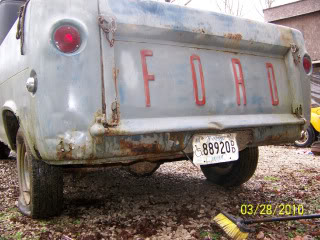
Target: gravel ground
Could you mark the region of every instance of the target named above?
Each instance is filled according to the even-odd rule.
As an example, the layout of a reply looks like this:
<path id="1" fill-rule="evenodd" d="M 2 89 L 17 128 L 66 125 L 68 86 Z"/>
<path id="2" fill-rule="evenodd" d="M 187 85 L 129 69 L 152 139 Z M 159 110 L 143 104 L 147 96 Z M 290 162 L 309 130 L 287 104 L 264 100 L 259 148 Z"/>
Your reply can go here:
<path id="1" fill-rule="evenodd" d="M 222 211 L 226 211 L 234 215 L 245 218 L 253 218 L 268 217 L 262 213 L 263 204 L 272 205 L 274 211 L 277 205 L 279 214 L 280 204 L 288 204 L 293 212 L 293 205 L 303 207 L 305 213 L 320 213 L 319 183 L 320 179 L 320 156 L 315 156 L 308 154 L 311 149 L 297 149 L 293 147 L 270 146 L 260 148 L 260 160 L 256 174 L 250 181 L 238 188 L 225 189 L 207 182 L 201 172 L 188 161 L 164 164 L 151 177 L 137 178 L 118 168 L 105 168 L 97 170 L 88 170 L 71 173 L 66 173 L 64 177 L 65 187 L 64 195 L 65 199 L 64 211 L 61 216 L 46 221 L 33 220 L 23 216 L 19 213 L 15 205 L 18 194 L 18 186 L 16 174 L 16 164 L 14 160 L 0 160 L 0 240 L 13 239 L 59 239 L 64 240 L 129 239 L 229 239 L 211 219 Z M 250 234 L 249 239 L 296 239 L 313 239 L 320 240 L 320 226 L 318 220 L 302 220 L 297 222 L 273 223 L 254 225 L 255 233 Z M 241 206 L 253 205 L 254 209 L 258 209 L 255 216 L 241 215 Z"/>

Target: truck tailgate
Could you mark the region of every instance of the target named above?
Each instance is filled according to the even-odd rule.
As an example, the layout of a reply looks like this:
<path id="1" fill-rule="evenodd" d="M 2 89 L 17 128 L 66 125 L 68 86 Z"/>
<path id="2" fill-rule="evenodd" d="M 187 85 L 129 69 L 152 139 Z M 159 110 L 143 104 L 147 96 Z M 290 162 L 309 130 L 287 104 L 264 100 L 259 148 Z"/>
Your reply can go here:
<path id="1" fill-rule="evenodd" d="M 205 12 L 149 1 L 122 1 L 100 0 L 100 16 L 111 26 L 113 21 L 116 28 L 115 34 L 107 34 L 101 29 L 101 40 L 103 72 L 103 92 L 107 124 L 117 129 L 117 134 L 136 134 L 140 133 L 214 129 L 218 130 L 262 126 L 294 124 L 304 124 L 303 114 L 307 103 L 303 97 L 306 87 L 301 84 L 301 66 L 294 65 L 290 47 L 297 43 L 302 49 L 304 46 L 299 34 L 290 29 L 228 16 L 216 13 Z M 298 118 L 294 109 L 298 106 L 302 109 Z M 110 44 L 111 38 L 115 40 L 114 44 Z"/>

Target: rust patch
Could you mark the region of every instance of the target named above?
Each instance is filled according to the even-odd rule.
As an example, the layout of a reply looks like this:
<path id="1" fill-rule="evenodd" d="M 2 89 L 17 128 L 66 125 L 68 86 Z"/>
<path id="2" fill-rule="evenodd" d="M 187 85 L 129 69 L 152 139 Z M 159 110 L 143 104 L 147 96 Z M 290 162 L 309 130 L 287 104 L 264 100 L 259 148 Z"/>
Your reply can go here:
<path id="1" fill-rule="evenodd" d="M 56 149 L 57 151 L 57 158 L 60 160 L 76 160 L 74 161 L 80 160 L 73 156 L 73 152 L 77 150 L 79 153 L 79 149 L 83 157 L 84 155 L 85 157 L 86 149 L 86 145 L 80 146 L 76 146 L 71 143 L 65 143 L 64 139 L 62 138 L 60 138 L 59 144 L 58 144 Z M 92 152 L 89 157 L 84 160 L 89 164 L 93 162 L 90 161 L 97 159 Z"/>
<path id="2" fill-rule="evenodd" d="M 115 126 L 119 124 L 120 118 L 120 107 L 118 102 L 116 101 L 112 103 L 111 107 L 112 109 L 111 108 L 112 112 L 112 123 L 109 125 L 114 126 Z"/>
<path id="3" fill-rule="evenodd" d="M 304 114 L 303 113 L 302 105 L 298 105 L 300 106 L 294 106 L 296 107 L 292 106 L 292 113 L 296 115 L 297 118 L 302 118 L 300 117 Z"/>
<path id="4" fill-rule="evenodd" d="M 105 132 L 105 136 L 121 136 L 130 135 L 130 132 L 125 131 L 115 128 L 107 128 L 107 130 Z"/>
<path id="5" fill-rule="evenodd" d="M 106 101 L 105 92 L 104 77 L 104 68 L 103 61 L 101 58 L 101 72 L 102 78 L 101 76 L 102 82 L 101 80 L 102 96 L 102 113 L 105 114 L 106 114 Z"/>
<path id="6" fill-rule="evenodd" d="M 118 97 L 118 81 L 119 69 L 113 68 L 113 77 L 115 89 L 117 99 Z"/>
<path id="7" fill-rule="evenodd" d="M 182 149 L 186 148 L 185 147 L 185 133 L 181 132 L 177 132 L 173 133 L 170 133 L 170 135 L 169 140 L 174 141 L 176 146 L 177 146 Z"/>
<path id="8" fill-rule="evenodd" d="M 227 33 L 229 34 L 224 34 L 224 37 L 232 40 L 238 40 L 238 41 L 242 40 L 242 35 L 241 34 L 237 34 Z"/>
<path id="9" fill-rule="evenodd" d="M 61 137 L 59 144 L 57 146 L 57 156 L 59 160 L 72 160 L 72 148 L 73 148 L 71 144 L 67 144 L 67 145 L 69 149 L 66 149 L 65 144 L 63 139 Z"/>
<path id="10" fill-rule="evenodd" d="M 98 138 L 97 136 L 93 138 L 94 142 L 99 145 L 103 144 L 104 140 L 103 136 L 99 136 Z M 81 147 L 81 151 L 82 149 L 85 153 L 86 147 L 85 145 Z"/>
<path id="11" fill-rule="evenodd" d="M 295 65 L 298 65 L 301 61 L 301 55 L 299 53 L 299 47 L 295 44 L 291 43 L 290 46 L 291 46 L 291 50 Z"/>
<path id="12" fill-rule="evenodd" d="M 207 33 L 204 28 L 200 28 L 198 29 L 194 29 L 193 32 L 203 34 L 207 34 Z"/>
<path id="13" fill-rule="evenodd" d="M 278 143 L 282 141 L 280 140 L 285 141 L 282 139 L 287 139 L 288 137 L 288 132 L 286 132 L 283 134 L 271 135 L 265 138 L 264 143 L 266 142 L 267 143 Z"/>
<path id="14" fill-rule="evenodd" d="M 151 144 L 142 143 L 126 141 L 127 140 L 120 140 L 120 149 L 123 150 L 127 150 L 131 152 L 131 155 L 142 155 L 148 153 L 162 153 L 164 150 L 161 145 L 157 142 L 155 142 Z"/>
<path id="15" fill-rule="evenodd" d="M 292 129 L 294 128 L 276 128 L 276 134 L 275 131 L 274 132 L 273 127 L 266 127 L 268 128 L 260 129 L 259 128 L 259 133 L 262 138 L 261 142 L 263 142 L 263 145 L 278 144 L 291 142 L 295 141 L 298 137 L 297 138 L 296 131 Z"/>
<path id="16" fill-rule="evenodd" d="M 289 47 L 294 41 L 293 40 L 292 30 L 289 28 L 287 28 L 279 27 L 280 34 L 280 38 L 282 42 L 283 42 L 285 46 Z"/>

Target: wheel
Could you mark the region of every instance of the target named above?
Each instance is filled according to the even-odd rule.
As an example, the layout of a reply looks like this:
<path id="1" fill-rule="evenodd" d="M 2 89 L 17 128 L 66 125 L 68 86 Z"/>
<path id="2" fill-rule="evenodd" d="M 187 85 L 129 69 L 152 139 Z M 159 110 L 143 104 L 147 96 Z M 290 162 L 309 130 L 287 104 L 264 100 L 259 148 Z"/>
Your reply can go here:
<path id="1" fill-rule="evenodd" d="M 58 215 L 61 213 L 63 205 L 63 179 L 62 170 L 58 167 L 49 165 L 42 161 L 35 159 L 31 153 L 23 132 L 19 128 L 16 139 L 17 147 L 17 164 L 18 170 L 19 190 L 18 209 L 25 215 L 34 218 L 46 218 Z"/>
<path id="2" fill-rule="evenodd" d="M 202 165 L 201 169 L 207 180 L 213 183 L 226 187 L 238 186 L 248 181 L 253 175 L 256 169 L 258 161 L 259 156 L 258 147 L 249 147 L 239 152 L 239 159 L 236 161 L 228 163 L 215 164 L 209 165 Z"/>
<path id="3" fill-rule="evenodd" d="M 138 162 L 136 163 L 131 165 L 125 168 L 131 174 L 137 177 L 145 177 L 150 176 L 159 168 L 161 164 L 160 163 L 142 162 Z"/>
<path id="4" fill-rule="evenodd" d="M 8 146 L 1 142 L 0 143 L 0 159 L 8 159 L 8 158 L 10 154 L 10 150 Z"/>
<path id="5" fill-rule="evenodd" d="M 301 132 L 301 139 L 298 140 L 294 142 L 294 145 L 297 147 L 308 147 L 314 142 L 315 138 L 315 133 L 312 126 L 310 125 L 307 129 L 307 130 Z"/>

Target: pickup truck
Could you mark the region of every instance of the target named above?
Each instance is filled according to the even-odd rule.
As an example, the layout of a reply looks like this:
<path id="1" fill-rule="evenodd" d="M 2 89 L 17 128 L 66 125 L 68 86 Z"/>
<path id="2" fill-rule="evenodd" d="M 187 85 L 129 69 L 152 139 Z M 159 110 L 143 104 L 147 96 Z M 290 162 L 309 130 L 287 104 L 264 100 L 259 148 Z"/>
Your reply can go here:
<path id="1" fill-rule="evenodd" d="M 22 213 L 33 218 L 45 218 L 59 214 L 62 210 L 63 194 L 63 167 L 83 167 L 122 166 L 132 173 L 140 176 L 151 175 L 163 162 L 187 160 L 200 167 L 206 178 L 213 183 L 226 187 L 242 185 L 254 174 L 258 161 L 258 146 L 291 142 L 301 137 L 301 132 L 307 128 L 310 120 L 310 75 L 312 71 L 311 59 L 306 51 L 303 36 L 299 31 L 285 27 L 249 20 L 212 12 L 198 10 L 160 2 L 141 0 L 76 0 L 72 1 L 56 0 L 52 3 L 44 0 L 1 0 L 0 5 L 0 96 L 1 116 L 0 121 L 1 157 L 7 157 L 9 148 L 17 153 L 17 166 L 20 192 L 18 207 Z"/>

